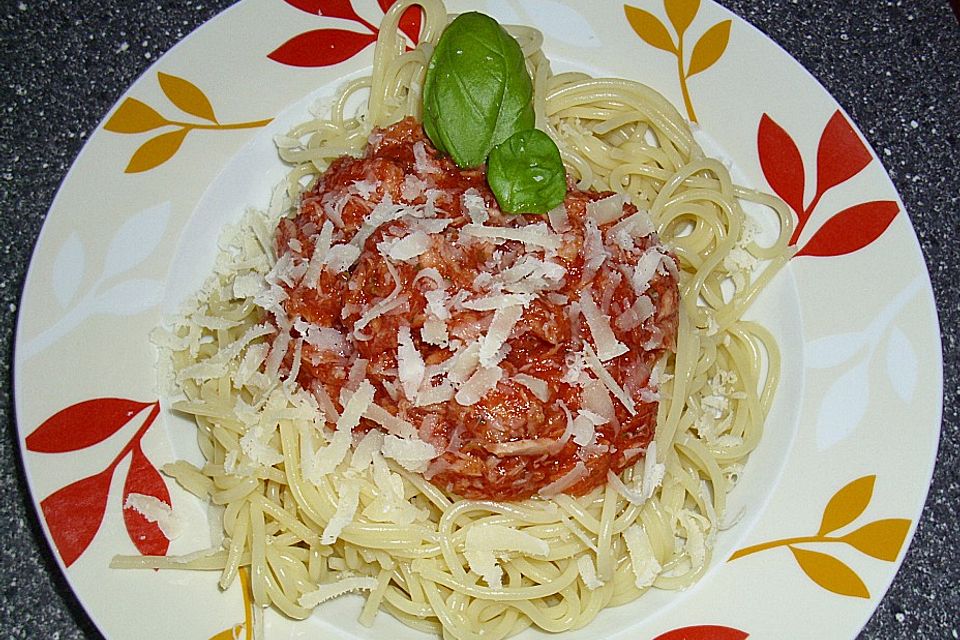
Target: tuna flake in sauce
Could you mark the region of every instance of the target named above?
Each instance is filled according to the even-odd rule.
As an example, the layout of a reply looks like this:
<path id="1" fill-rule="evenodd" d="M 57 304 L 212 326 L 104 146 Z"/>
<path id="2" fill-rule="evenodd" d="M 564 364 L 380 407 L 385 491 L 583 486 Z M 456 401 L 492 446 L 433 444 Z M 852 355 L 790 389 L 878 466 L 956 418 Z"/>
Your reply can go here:
<path id="1" fill-rule="evenodd" d="M 481 169 L 463 171 L 433 149 L 417 123 L 409 119 L 374 133 L 362 158 L 339 157 L 301 200 L 296 218 L 282 220 L 276 232 L 278 266 L 274 268 L 278 323 L 289 331 L 284 370 L 306 388 L 342 407 L 342 394 L 366 379 L 375 389 L 374 404 L 412 426 L 438 453 L 423 473 L 433 484 L 459 496 L 476 499 L 517 500 L 539 493 L 580 495 L 605 482 L 608 471 L 619 472 L 642 456 L 654 433 L 658 394 L 650 373 L 666 351 L 675 349 L 679 293 L 675 260 L 659 243 L 647 216 L 612 194 L 569 189 L 564 205 L 547 216 L 501 214 Z M 365 417 L 359 429 L 378 428 Z"/>

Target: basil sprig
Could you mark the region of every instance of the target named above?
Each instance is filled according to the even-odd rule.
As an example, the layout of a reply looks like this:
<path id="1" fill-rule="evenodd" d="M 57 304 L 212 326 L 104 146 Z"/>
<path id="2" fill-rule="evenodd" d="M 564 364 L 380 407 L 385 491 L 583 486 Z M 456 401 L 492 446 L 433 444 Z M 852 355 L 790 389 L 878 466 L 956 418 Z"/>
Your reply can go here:
<path id="1" fill-rule="evenodd" d="M 426 133 L 437 149 L 450 155 L 460 168 L 473 168 L 482 165 L 489 157 L 488 182 L 502 210 L 511 213 L 544 213 L 562 201 L 565 194 L 565 171 L 555 144 L 547 135 L 534 129 L 535 119 L 532 103 L 532 84 L 520 45 L 495 20 L 476 11 L 459 15 L 442 33 L 427 68 L 423 93 L 423 125 Z"/>
<path id="2" fill-rule="evenodd" d="M 488 161 L 487 180 L 502 209 L 514 213 L 545 213 L 563 202 L 566 192 L 565 171 L 557 146 L 547 134 L 537 129 L 528 129 L 516 133 L 492 150 Z"/>
<path id="3" fill-rule="evenodd" d="M 423 120 L 426 133 L 439 149 L 449 153 L 460 168 L 470 168 L 482 165 L 491 149 L 517 131 L 533 127 L 532 83 L 525 67 L 524 57 L 519 45 L 495 20 L 481 13 L 471 12 L 458 16 L 442 33 L 429 64 L 425 78 Z"/>

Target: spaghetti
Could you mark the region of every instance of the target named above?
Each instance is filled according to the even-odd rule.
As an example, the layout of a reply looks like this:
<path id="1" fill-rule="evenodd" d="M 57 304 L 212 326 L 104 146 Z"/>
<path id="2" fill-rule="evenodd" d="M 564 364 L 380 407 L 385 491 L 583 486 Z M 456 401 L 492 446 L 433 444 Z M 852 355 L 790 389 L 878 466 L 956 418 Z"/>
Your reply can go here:
<path id="1" fill-rule="evenodd" d="M 465 500 L 427 481 L 409 448 L 385 456 L 385 438 L 404 436 L 409 423 L 377 407 L 360 370 L 339 399 L 297 384 L 303 341 L 293 341 L 283 319 L 270 314 L 269 281 L 279 273 L 274 231 L 279 219 L 297 211 L 302 197 L 338 156 L 359 154 L 374 130 L 419 115 L 423 72 L 448 15 L 439 0 L 404 0 L 391 7 L 380 30 L 372 75 L 347 86 L 325 117 L 309 121 L 277 140 L 281 157 L 295 166 L 267 212 L 252 213 L 225 235 L 215 274 L 172 331 L 158 332 L 180 398 L 173 408 L 196 418 L 203 467 L 180 461 L 163 468 L 186 489 L 222 509 L 223 543 L 187 558 L 117 557 L 114 567 L 219 570 L 224 589 L 248 566 L 253 601 L 296 619 L 307 618 L 322 601 L 356 590 L 367 594 L 360 621 L 368 626 L 382 609 L 411 627 L 449 638 L 505 638 L 531 626 L 553 632 L 584 627 L 604 608 L 630 602 L 650 588 L 679 589 L 694 583 L 709 567 L 712 544 L 726 510 L 726 496 L 760 437 L 777 383 L 780 355 L 769 331 L 741 316 L 789 256 L 790 218 L 778 199 L 734 185 L 723 164 L 704 155 L 686 123 L 662 95 L 628 80 L 596 79 L 578 73 L 552 74 L 537 30 L 509 27 L 523 49 L 533 81 L 537 126 L 555 139 L 569 174 L 581 190 L 614 191 L 648 213 L 662 242 L 677 259 L 680 299 L 676 351 L 656 369 L 659 396 L 655 437 L 639 460 L 584 495 L 543 494 L 519 501 Z M 402 13 L 415 4 L 423 8 L 422 44 L 408 52 L 396 26 Z M 766 206 L 780 229 L 775 242 L 760 245 L 757 225 L 742 209 L 747 200 Z M 383 427 L 351 435 L 361 416 Z M 351 115 L 347 106 L 368 91 L 363 114 Z M 605 367 L 598 357 L 586 376 L 603 380 Z"/>

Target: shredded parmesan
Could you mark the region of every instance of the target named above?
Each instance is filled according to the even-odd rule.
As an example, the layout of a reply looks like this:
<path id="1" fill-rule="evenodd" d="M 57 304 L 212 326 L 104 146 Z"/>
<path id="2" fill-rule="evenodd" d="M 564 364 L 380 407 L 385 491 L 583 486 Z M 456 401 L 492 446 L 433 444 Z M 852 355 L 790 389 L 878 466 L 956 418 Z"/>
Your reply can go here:
<path id="1" fill-rule="evenodd" d="M 319 585 L 317 590 L 303 594 L 298 601 L 299 605 L 306 608 L 313 608 L 323 602 L 348 593 L 360 590 L 372 590 L 376 588 L 378 583 L 377 579 L 372 577 L 347 577 L 332 583 Z"/>
<path id="2" fill-rule="evenodd" d="M 353 521 L 359 502 L 360 484 L 356 479 L 344 478 L 341 483 L 339 496 L 336 511 L 324 529 L 320 538 L 321 544 L 330 545 L 337 540 L 345 527 Z"/>
<path id="3" fill-rule="evenodd" d="M 581 311 L 589 327 L 597 348 L 596 354 L 602 363 L 629 352 L 629 348 L 617 339 L 609 323 L 610 318 L 602 313 L 593 299 L 588 288 L 581 293 L 580 302 Z"/>
<path id="4" fill-rule="evenodd" d="M 585 361 L 587 365 L 607 388 L 625 407 L 631 415 L 636 415 L 635 403 L 627 393 L 606 370 L 596 354 L 588 344 L 584 343 L 584 349 Z"/>
<path id="5" fill-rule="evenodd" d="M 598 577 L 594 562 L 590 555 L 585 553 L 578 558 L 577 563 L 579 573 L 588 589 L 592 591 L 604 586 L 605 583 Z"/>
<path id="6" fill-rule="evenodd" d="M 635 577 L 635 586 L 639 589 L 644 589 L 651 586 L 662 570 L 662 566 L 657 559 L 648 536 L 646 532 L 641 525 L 633 524 L 624 531 L 623 536 L 626 543 L 631 562 L 632 569 Z"/>
<path id="7" fill-rule="evenodd" d="M 399 376 L 405 396 L 412 402 L 416 402 L 417 393 L 424 379 L 425 367 L 422 355 L 413 343 L 409 326 L 401 326 L 398 331 L 398 359 Z"/>
<path id="8" fill-rule="evenodd" d="M 498 366 L 494 366 L 490 368 L 480 368 L 465 382 L 462 385 L 455 396 L 456 402 L 463 406 L 470 406 L 477 403 L 484 395 L 495 387 L 502 377 L 503 373 L 502 369 Z"/>
<path id="9" fill-rule="evenodd" d="M 527 374 L 520 373 L 513 375 L 513 379 L 527 388 L 542 402 L 547 402 L 550 398 L 550 390 L 547 382 L 539 378 Z"/>
<path id="10" fill-rule="evenodd" d="M 626 199 L 623 194 L 616 194 L 599 200 L 588 202 L 586 206 L 586 212 L 589 219 L 601 226 L 619 219 L 623 216 L 623 210 Z"/>
<path id="11" fill-rule="evenodd" d="M 430 461 L 437 457 L 438 453 L 431 444 L 415 438 L 402 438 L 392 435 L 387 435 L 384 439 L 382 453 L 385 457 L 393 459 L 404 468 L 411 472 L 424 473 Z"/>
<path id="12" fill-rule="evenodd" d="M 149 522 L 156 523 L 163 535 L 169 540 L 177 539 L 184 529 L 184 523 L 173 511 L 172 507 L 155 496 L 137 493 L 129 493 L 124 503 L 124 508 L 134 510 Z"/>
<path id="13" fill-rule="evenodd" d="M 479 356 L 481 367 L 492 367 L 498 364 L 503 358 L 502 350 L 513 328 L 522 316 L 523 308 L 520 304 L 508 307 L 497 309 L 487 332 L 481 341 Z"/>
<path id="14" fill-rule="evenodd" d="M 552 250 L 559 249 L 562 244 L 562 239 L 556 234 L 550 231 L 544 223 L 537 223 L 521 227 L 512 228 L 502 227 L 490 227 L 478 224 L 467 224 L 461 230 L 461 236 L 506 241 L 518 241 L 528 246 L 534 246 Z"/>
<path id="15" fill-rule="evenodd" d="M 582 461 L 577 461 L 573 468 L 568 472 L 555 481 L 541 488 L 538 493 L 542 496 L 547 497 L 558 495 L 566 490 L 588 475 L 588 470 Z"/>

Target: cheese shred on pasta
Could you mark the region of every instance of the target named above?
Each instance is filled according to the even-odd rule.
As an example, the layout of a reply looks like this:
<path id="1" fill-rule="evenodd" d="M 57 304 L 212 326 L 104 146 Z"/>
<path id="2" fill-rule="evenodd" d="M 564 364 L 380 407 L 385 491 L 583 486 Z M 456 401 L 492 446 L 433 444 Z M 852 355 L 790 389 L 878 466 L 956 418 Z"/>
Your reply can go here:
<path id="1" fill-rule="evenodd" d="M 681 301 L 677 350 L 654 371 L 660 389 L 655 441 L 633 466 L 583 497 L 562 494 L 584 469 L 580 463 L 550 491 L 519 502 L 461 500 L 429 483 L 421 473 L 436 452 L 417 438 L 417 427 L 378 407 L 361 368 L 350 372 L 349 396 L 335 399 L 301 390 L 294 374 L 283 378 L 279 357 L 311 340 L 335 347 L 345 338 L 336 331 L 290 333 L 283 320 L 262 312 L 276 303 L 278 270 L 272 233 L 280 217 L 295 210 L 304 185 L 341 154 L 359 154 L 373 129 L 420 113 L 420 91 L 426 63 L 449 16 L 439 0 L 402 1 L 391 7 L 380 30 L 372 75 L 347 86 L 328 116 L 307 122 L 277 140 L 281 157 L 295 167 L 268 211 L 250 214 L 224 237 L 215 273 L 177 325 L 160 337 L 171 366 L 177 410 L 194 416 L 205 464 L 198 468 L 183 461 L 164 467 L 183 487 L 222 510 L 223 544 L 187 558 L 118 556 L 115 567 L 218 570 L 223 589 L 235 581 L 240 567 L 249 567 L 253 601 L 295 619 L 307 618 L 323 601 L 351 592 L 367 598 L 360 621 L 369 625 L 381 610 L 414 628 L 452 639 L 503 639 L 531 626 L 553 632 L 585 626 L 604 608 L 632 601 L 649 588 L 679 589 L 694 583 L 710 565 L 713 539 L 726 512 L 726 498 L 749 453 L 757 446 L 781 369 L 778 348 L 766 329 L 741 317 L 754 298 L 789 257 L 790 218 L 780 200 L 734 185 L 724 164 L 704 155 L 686 122 L 663 97 L 640 83 L 573 73 L 551 74 L 537 30 L 508 26 L 521 45 L 533 80 L 537 125 L 556 141 L 568 170 L 581 188 L 617 192 L 617 197 L 593 203 L 590 215 L 603 224 L 619 219 L 625 198 L 650 215 L 624 218 L 609 233 L 634 233 L 651 219 L 660 238 L 678 260 Z M 625 348 L 614 339 L 605 349 L 589 350 L 581 375 L 592 376 L 605 402 L 632 400 L 605 371 L 603 361 Z M 408 52 L 396 24 L 410 5 L 420 5 L 424 14 L 421 44 Z M 744 202 L 760 203 L 780 232 L 767 247 L 756 241 L 757 223 L 744 213 Z M 521 306 L 508 307 L 500 315 L 497 334 L 480 347 L 479 358 L 492 363 Z M 594 337 L 612 336 L 611 326 L 587 292 L 580 304 Z M 400 377 L 413 395 L 422 381 L 424 362 L 403 352 Z M 323 268 L 346 269 L 356 256 L 346 244 L 324 264 L 310 264 L 304 277 L 315 279 Z M 578 419 L 582 438 L 603 421 L 604 402 Z M 423 248 L 414 242 L 382 247 L 398 259 L 415 256 Z M 364 114 L 347 114 L 350 98 L 368 91 Z M 353 432 L 362 416 L 379 424 L 383 431 Z M 431 329 L 438 344 L 447 340 L 443 317 Z M 563 229 L 563 213 L 551 212 L 550 227 Z M 378 312 L 386 313 L 396 301 L 387 298 Z M 329 243 L 329 229 L 317 231 Z"/>

